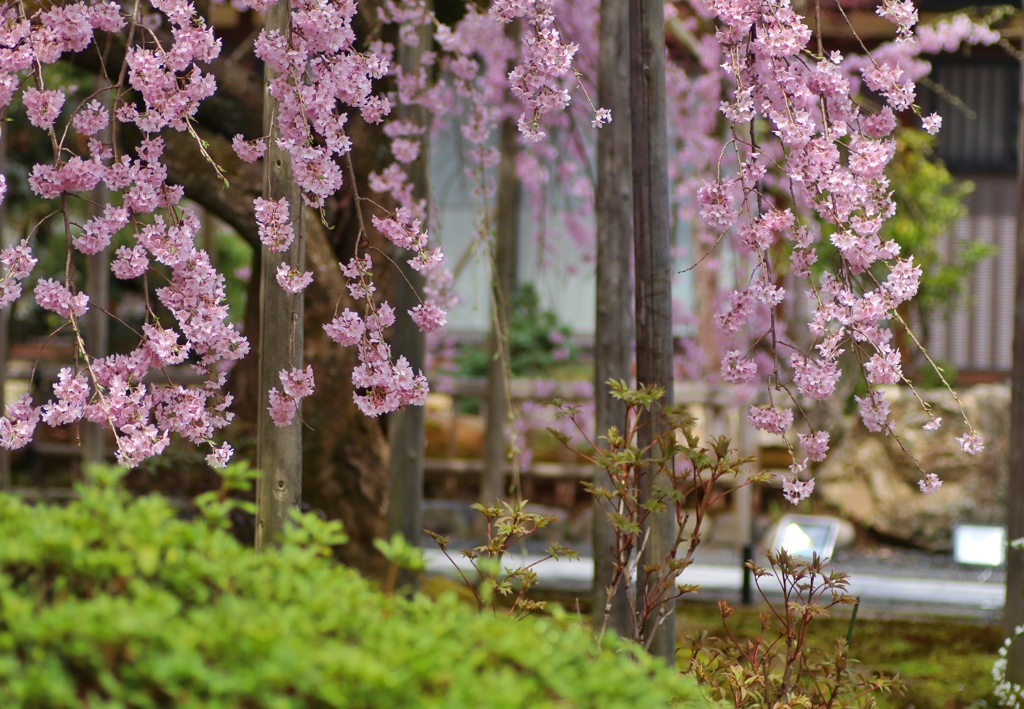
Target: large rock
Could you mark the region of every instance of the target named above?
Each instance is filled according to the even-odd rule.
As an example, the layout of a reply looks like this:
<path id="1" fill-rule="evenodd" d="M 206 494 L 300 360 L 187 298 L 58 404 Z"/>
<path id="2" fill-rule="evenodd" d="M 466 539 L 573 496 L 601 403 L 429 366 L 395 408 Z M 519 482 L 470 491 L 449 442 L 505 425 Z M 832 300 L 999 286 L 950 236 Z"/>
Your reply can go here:
<path id="1" fill-rule="evenodd" d="M 817 492 L 844 517 L 892 540 L 932 551 L 950 550 L 953 523 L 1005 524 L 1006 516 L 1006 495 L 1008 475 L 1009 417 L 1010 388 L 1003 385 L 982 385 L 958 393 L 969 419 L 985 440 L 985 450 L 974 457 L 961 452 L 955 438 L 966 431 L 958 405 L 947 391 L 928 391 L 922 395 L 944 421 L 939 431 L 926 431 L 921 428 L 929 419 L 909 390 L 895 388 L 887 392 L 898 437 L 868 433 L 855 416 L 844 419 L 839 442 L 816 473 Z M 937 474 L 944 482 L 938 492 L 921 494 L 916 483 L 923 476 L 921 470 Z"/>

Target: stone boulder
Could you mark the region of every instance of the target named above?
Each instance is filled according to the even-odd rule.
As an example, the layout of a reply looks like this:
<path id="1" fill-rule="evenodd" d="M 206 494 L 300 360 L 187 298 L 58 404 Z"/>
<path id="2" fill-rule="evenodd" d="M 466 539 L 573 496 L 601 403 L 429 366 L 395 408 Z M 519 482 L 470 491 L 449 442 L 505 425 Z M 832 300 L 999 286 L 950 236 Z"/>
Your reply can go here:
<path id="1" fill-rule="evenodd" d="M 909 390 L 893 388 L 887 392 L 897 437 L 869 433 L 855 414 L 845 418 L 832 435 L 837 444 L 816 472 L 817 494 L 846 519 L 897 542 L 935 552 L 950 550 L 953 523 L 1005 524 L 1007 511 L 1005 502 L 1008 480 L 1009 411 L 1010 393 L 1008 385 L 981 385 L 958 392 L 969 420 L 985 439 L 985 449 L 974 457 L 961 452 L 955 438 L 966 431 L 955 399 L 946 391 L 929 391 L 921 394 L 944 423 L 938 431 L 922 430 L 929 419 Z M 911 457 L 927 472 L 936 473 L 943 481 L 942 487 L 932 494 L 921 494 L 916 483 L 923 475 Z"/>

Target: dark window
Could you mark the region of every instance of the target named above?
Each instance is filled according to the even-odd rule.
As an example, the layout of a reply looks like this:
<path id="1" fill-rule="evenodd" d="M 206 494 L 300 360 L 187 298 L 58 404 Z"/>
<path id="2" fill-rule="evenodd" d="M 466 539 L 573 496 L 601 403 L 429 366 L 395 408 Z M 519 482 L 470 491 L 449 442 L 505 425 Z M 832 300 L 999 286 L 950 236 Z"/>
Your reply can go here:
<path id="1" fill-rule="evenodd" d="M 936 111 L 944 118 L 936 145 L 937 153 L 954 173 L 1015 173 L 1017 162 L 1017 126 L 1019 103 L 1019 70 L 1017 62 L 994 59 L 974 59 L 951 57 L 934 59 L 930 78 L 941 90 L 932 90 L 919 83 L 919 100 L 924 116 Z"/>
<path id="2" fill-rule="evenodd" d="M 922 0 L 916 3 L 921 14 L 927 13 L 948 12 L 963 10 L 971 8 L 978 9 L 978 3 L 974 0 Z"/>

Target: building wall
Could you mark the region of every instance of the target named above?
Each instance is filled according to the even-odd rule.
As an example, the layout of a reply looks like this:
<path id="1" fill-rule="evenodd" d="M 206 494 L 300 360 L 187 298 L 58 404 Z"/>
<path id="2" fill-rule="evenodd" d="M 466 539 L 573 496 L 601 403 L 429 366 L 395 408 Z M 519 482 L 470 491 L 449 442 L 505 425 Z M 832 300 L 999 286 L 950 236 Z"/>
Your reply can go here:
<path id="1" fill-rule="evenodd" d="M 950 56 L 934 60 L 930 89 L 922 92 L 921 101 L 923 112 L 938 111 L 944 118 L 936 145 L 937 154 L 957 177 L 973 180 L 976 191 L 966 200 L 969 212 L 940 243 L 940 250 L 951 256 L 963 241 L 994 245 L 996 254 L 981 261 L 966 286 L 966 298 L 948 313 L 935 313 L 928 324 L 926 345 L 934 358 L 946 361 L 960 371 L 962 382 L 997 379 L 1008 375 L 1011 368 L 1016 224 L 1018 190 L 1016 177 L 1019 112 L 1019 64 L 1008 56 L 991 55 L 974 57 Z"/>
<path id="2" fill-rule="evenodd" d="M 1008 374 L 1011 366 L 1016 224 L 1017 185 L 1015 176 L 999 175 L 982 175 L 970 177 L 975 184 L 975 190 L 968 200 L 969 215 L 958 222 L 952 231 L 943 238 L 940 248 L 944 255 L 952 255 L 962 241 L 982 242 L 996 247 L 996 254 L 980 262 L 967 284 L 964 299 L 949 313 L 937 313 L 929 318 L 926 346 L 933 358 L 945 361 L 957 368 L 967 379 L 999 377 Z"/>
<path id="3" fill-rule="evenodd" d="M 433 197 L 440 229 L 436 235 L 446 255 L 446 267 L 452 269 L 464 262 L 453 285 L 460 301 L 448 314 L 448 332 L 454 335 L 483 335 L 490 328 L 490 273 L 486 248 L 476 236 L 481 207 L 474 203 L 470 182 L 466 177 L 457 136 L 451 131 L 444 135 L 433 138 L 431 174 Z M 520 224 L 518 266 L 519 282 L 532 284 L 538 292 L 543 307 L 556 313 L 560 321 L 571 328 L 573 335 L 587 339 L 593 337 L 595 325 L 595 291 L 592 247 L 581 246 L 579 234 L 570 233 L 560 219 L 539 224 L 525 198 L 520 208 Z M 577 231 L 594 230 L 590 207 L 577 205 L 557 182 L 553 181 L 547 198 L 561 209 L 570 211 L 580 227 Z M 687 264 L 674 268 L 673 289 L 677 301 L 688 306 L 692 301 L 692 274 L 682 273 Z M 687 243 L 688 236 L 680 233 L 680 243 Z M 495 207 L 493 198 L 489 205 L 492 211 Z"/>

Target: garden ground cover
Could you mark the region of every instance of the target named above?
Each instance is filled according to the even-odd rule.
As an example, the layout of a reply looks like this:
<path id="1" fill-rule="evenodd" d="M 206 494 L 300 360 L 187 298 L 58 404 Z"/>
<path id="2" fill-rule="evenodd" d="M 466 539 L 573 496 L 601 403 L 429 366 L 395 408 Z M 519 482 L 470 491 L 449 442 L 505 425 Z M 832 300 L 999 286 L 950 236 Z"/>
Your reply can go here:
<path id="1" fill-rule="evenodd" d="M 865 617 L 861 613 L 856 622 L 849 654 L 866 670 L 900 675 L 907 685 L 903 696 L 879 696 L 879 705 L 885 709 L 958 709 L 995 707 L 991 669 L 1002 641 L 1002 629 L 997 625 L 940 617 L 901 617 L 883 616 Z M 680 606 L 677 618 L 681 666 L 688 661 L 688 639 L 701 630 L 707 630 L 710 635 L 722 635 L 722 624 L 717 606 L 701 603 L 688 603 Z M 811 626 L 813 641 L 819 647 L 832 645 L 837 637 L 846 635 L 849 625 L 849 611 L 831 618 L 817 621 Z M 753 637 L 758 631 L 758 615 L 766 606 L 753 606 L 749 608 L 737 607 L 729 619 L 729 624 L 738 637 Z"/>

